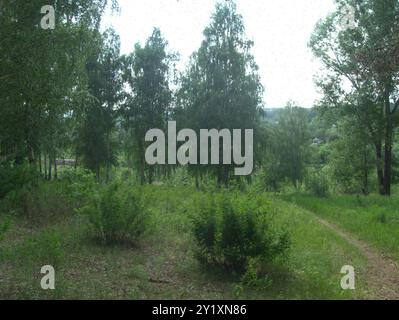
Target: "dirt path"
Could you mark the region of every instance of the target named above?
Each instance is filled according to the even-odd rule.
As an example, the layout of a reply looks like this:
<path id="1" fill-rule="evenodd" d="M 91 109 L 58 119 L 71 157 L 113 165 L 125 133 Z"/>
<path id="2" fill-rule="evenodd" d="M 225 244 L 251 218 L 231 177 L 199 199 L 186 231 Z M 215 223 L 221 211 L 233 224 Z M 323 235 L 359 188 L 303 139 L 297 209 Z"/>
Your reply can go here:
<path id="1" fill-rule="evenodd" d="M 392 300 L 399 300 L 399 268 L 397 263 L 392 259 L 383 255 L 379 252 L 364 242 L 357 239 L 349 233 L 332 224 L 331 223 L 316 216 L 316 218 L 319 222 L 321 224 L 332 230 L 337 234 L 343 238 L 349 243 L 358 248 L 363 255 L 368 259 L 369 265 L 366 277 L 367 284 L 373 291 L 370 297 L 371 299 Z"/>

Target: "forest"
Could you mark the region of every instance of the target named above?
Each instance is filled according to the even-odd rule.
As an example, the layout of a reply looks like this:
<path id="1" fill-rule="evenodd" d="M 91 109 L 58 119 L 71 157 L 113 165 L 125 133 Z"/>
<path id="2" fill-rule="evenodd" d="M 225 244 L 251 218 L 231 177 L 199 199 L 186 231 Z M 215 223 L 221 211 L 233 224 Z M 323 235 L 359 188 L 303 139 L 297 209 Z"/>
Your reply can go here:
<path id="1" fill-rule="evenodd" d="M 182 72 L 177 66 L 181 57 L 169 44 L 161 29 L 155 26 L 144 42 L 132 43 L 130 54 L 121 54 L 121 38 L 114 28 L 101 28 L 106 11 L 121 11 L 117 0 L 32 0 L 28 1 L 0 0 L 0 299 L 114 299 L 131 300 L 154 299 L 284 299 L 304 300 L 399 299 L 399 2 L 395 0 L 334 0 L 335 10 L 318 22 L 308 40 L 308 48 L 323 68 L 313 79 L 322 97 L 310 108 L 291 100 L 278 108 L 269 108 L 263 100 L 268 91 L 263 85 L 253 50 L 254 42 L 247 34 L 244 20 L 234 0 L 217 1 L 201 42 Z M 342 29 L 346 6 L 353 9 L 354 26 Z M 175 139 L 170 139 L 170 124 L 174 124 Z M 204 131 L 219 134 L 216 138 L 204 136 Z M 162 148 L 153 145 L 157 135 Z"/>

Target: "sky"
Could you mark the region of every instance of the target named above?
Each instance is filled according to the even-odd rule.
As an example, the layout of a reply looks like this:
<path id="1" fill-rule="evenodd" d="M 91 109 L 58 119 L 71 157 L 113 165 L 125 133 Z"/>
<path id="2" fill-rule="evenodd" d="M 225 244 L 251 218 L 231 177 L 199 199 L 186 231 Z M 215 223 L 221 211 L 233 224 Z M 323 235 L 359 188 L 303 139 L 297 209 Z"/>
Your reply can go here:
<path id="1" fill-rule="evenodd" d="M 313 80 L 320 68 L 320 63 L 315 59 L 307 46 L 308 41 L 316 23 L 334 9 L 333 0 L 237 0 L 237 10 L 243 16 L 247 37 L 255 42 L 252 52 L 258 65 L 262 83 L 265 89 L 264 98 L 265 106 L 269 108 L 284 107 L 290 99 L 304 107 L 312 107 L 314 103 L 320 96 Z M 178 68 L 183 71 L 192 53 L 199 48 L 203 39 L 203 30 L 208 25 L 217 0 L 119 0 L 120 14 L 107 13 L 103 21 L 103 28 L 111 26 L 118 32 L 121 38 L 121 48 L 123 55 L 132 52 L 136 42 L 144 43 L 151 34 L 154 27 L 159 27 L 163 35 L 169 43 L 169 50 L 180 54 L 180 61 Z"/>

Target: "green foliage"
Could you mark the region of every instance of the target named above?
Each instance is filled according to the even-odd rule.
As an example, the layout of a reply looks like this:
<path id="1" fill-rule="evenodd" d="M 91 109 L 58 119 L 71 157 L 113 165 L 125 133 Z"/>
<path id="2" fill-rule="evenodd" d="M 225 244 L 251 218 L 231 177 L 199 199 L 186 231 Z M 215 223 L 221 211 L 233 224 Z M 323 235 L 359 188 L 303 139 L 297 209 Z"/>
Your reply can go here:
<path id="1" fill-rule="evenodd" d="M 40 267 L 46 265 L 51 265 L 54 267 L 58 267 L 63 260 L 64 256 L 64 249 L 62 243 L 62 235 L 58 231 L 47 229 L 35 235 L 31 236 L 24 240 L 17 249 L 15 253 L 17 259 L 25 264 L 33 264 Z"/>
<path id="2" fill-rule="evenodd" d="M 10 217 L 7 217 L 3 218 L 3 221 L 0 221 L 0 241 L 4 240 L 4 237 L 6 233 L 10 228 L 12 224 L 12 219 Z"/>
<path id="3" fill-rule="evenodd" d="M 387 223 L 387 217 L 385 213 L 383 212 L 382 212 L 378 214 L 376 218 L 377 222 L 384 224 Z"/>
<path id="4" fill-rule="evenodd" d="M 160 30 L 155 28 L 143 47 L 138 42 L 135 46 L 134 52 L 129 55 L 124 57 L 124 78 L 132 93 L 122 106 L 121 110 L 124 118 L 125 150 L 130 161 L 137 169 L 139 178 L 142 184 L 154 182 L 156 172 L 156 168 L 147 164 L 145 160 L 145 150 L 147 143 L 144 142 L 147 131 L 154 128 L 164 129 L 166 125 L 167 116 L 170 111 L 170 105 L 172 101 L 172 91 L 170 88 L 171 77 L 173 72 L 173 63 L 176 59 L 175 55 L 167 52 L 168 45 L 167 41 L 163 37 Z"/>
<path id="5" fill-rule="evenodd" d="M 27 247 L 27 239 L 41 237 L 41 226 L 26 227 L 30 220 L 16 218 L 5 242 L 1 242 L 0 267 L 2 274 L 1 299 L 170 299 L 302 299 L 344 299 L 364 297 L 364 275 L 366 261 L 362 255 L 340 237 L 317 222 L 313 214 L 270 195 L 254 190 L 253 194 L 232 194 L 232 198 L 249 198 L 260 207 L 263 201 L 267 208 L 268 216 L 267 220 L 271 230 L 283 229 L 288 230 L 292 240 L 288 260 L 278 260 L 269 268 L 261 258 L 250 258 L 245 272 L 234 276 L 227 272 L 204 273 L 192 255 L 193 245 L 191 230 L 193 213 L 198 214 L 194 209 L 193 200 L 199 197 L 199 205 L 208 203 L 211 198 L 189 186 L 175 188 L 164 186 L 149 185 L 144 187 L 146 199 L 151 192 L 151 198 L 147 203 L 154 216 L 157 230 L 144 239 L 145 245 L 134 248 L 130 246 L 95 247 L 85 236 L 82 224 L 86 220 L 79 216 L 61 217 L 51 223 L 56 230 L 60 230 L 58 246 L 62 252 L 60 262 L 56 267 L 56 290 L 43 291 L 40 287 L 40 266 L 54 260 L 37 251 L 37 245 Z M 357 213 L 347 209 L 347 222 L 357 224 L 352 228 L 361 233 L 363 228 L 357 221 L 366 217 L 370 218 L 370 228 L 383 228 L 384 233 L 376 231 L 374 236 L 391 240 L 391 250 L 397 248 L 397 201 L 389 203 L 389 211 L 383 211 L 389 199 L 371 196 L 371 200 L 362 197 L 362 205 Z M 343 292 L 338 284 L 342 276 L 337 271 L 344 264 L 358 265 L 360 275 L 357 279 L 357 290 Z M 308 196 L 311 203 L 326 202 L 326 206 L 318 211 L 328 214 L 331 208 L 327 199 L 316 199 Z M 376 214 L 386 212 L 387 224 L 376 223 Z M 345 213 L 345 208 L 338 207 L 333 215 Z M 354 197 L 347 197 L 346 201 L 352 198 L 354 206 L 359 206 L 359 201 Z M 221 215 L 219 209 L 216 216 L 220 222 Z M 171 281 L 179 286 L 163 284 Z M 258 201 L 257 197 L 271 200 Z M 355 213 L 359 219 L 352 219 Z M 48 239 L 49 245 L 55 241 Z M 117 282 L 119 290 L 114 290 Z M 373 207 L 377 203 L 381 206 Z"/>
<path id="6" fill-rule="evenodd" d="M 0 211 L 7 212 L 14 212 L 19 215 L 30 219 L 30 222 L 39 224 L 46 223 L 50 223 L 51 219 L 62 216 L 64 217 L 69 214 L 73 213 L 74 206 L 79 202 L 70 196 L 69 186 L 59 181 L 55 181 L 49 182 L 45 181 L 41 181 L 33 185 L 28 184 L 21 188 L 10 192 L 0 203 Z"/>
<path id="7" fill-rule="evenodd" d="M 319 170 L 309 170 L 309 171 L 306 177 L 305 184 L 307 191 L 308 191 L 315 196 L 320 197 L 324 197 L 328 196 L 329 192 L 329 182 L 326 175 L 323 171 Z"/>
<path id="8" fill-rule="evenodd" d="M 273 281 L 269 275 L 265 274 L 262 269 L 262 263 L 261 259 L 257 258 L 251 258 L 249 260 L 245 274 L 241 277 L 241 284 L 248 287 L 253 288 L 266 290 L 270 288 L 273 283 Z"/>
<path id="9" fill-rule="evenodd" d="M 0 128 L 0 156 L 20 164 L 27 158 L 31 164 L 37 165 L 43 155 L 54 164 L 58 152 L 71 142 L 71 137 L 75 132 L 76 124 L 85 101 L 82 97 L 88 97 L 85 66 L 88 56 L 94 45 L 94 31 L 100 27 L 101 18 L 107 4 L 112 2 L 105 0 L 78 0 L 73 2 L 64 2 L 52 0 L 47 3 L 56 7 L 56 28 L 50 32 L 43 32 L 39 25 L 41 17 L 40 8 L 45 4 L 40 0 L 16 3 L 8 0 L 1 2 L 0 9 L 0 53 L 1 57 L 0 62 L 0 103 L 1 107 Z"/>
<path id="10" fill-rule="evenodd" d="M 266 161 L 265 166 L 260 175 L 261 185 L 263 190 L 268 191 L 279 192 L 281 189 L 283 180 L 281 171 L 280 173 L 279 170 L 279 163 L 277 159 L 278 158 L 271 155 L 268 158 L 267 163 Z"/>
<path id="11" fill-rule="evenodd" d="M 77 144 L 77 151 L 82 157 L 86 167 L 96 173 L 99 178 L 101 168 L 105 167 L 107 181 L 109 178 L 109 173 L 110 167 L 117 165 L 117 153 L 118 140 L 115 133 L 116 129 L 116 121 L 117 113 L 114 107 L 119 104 L 122 97 L 122 89 L 123 85 L 122 72 L 122 60 L 120 56 L 120 41 L 119 37 L 114 30 L 110 29 L 101 34 L 97 34 L 94 48 L 86 64 L 86 70 L 88 77 L 88 85 L 90 93 L 93 98 L 85 110 Z"/>
<path id="12" fill-rule="evenodd" d="M 308 127 L 309 123 L 309 114 L 307 110 L 296 106 L 290 101 L 287 106 L 279 115 L 277 123 L 269 127 L 268 142 L 268 148 L 265 161 L 265 184 L 266 188 L 275 191 L 279 189 L 281 183 L 286 179 L 290 181 L 295 188 L 299 188 L 303 181 L 305 176 L 305 171 L 309 156 L 309 151 L 310 139 Z"/>
<path id="13" fill-rule="evenodd" d="M 399 199 L 398 195 L 389 198 L 374 194 L 368 196 L 338 195 L 332 195 L 328 198 L 317 198 L 307 195 L 296 194 L 292 195 L 283 196 L 284 199 L 293 202 L 302 207 L 339 226 L 343 229 L 354 234 L 357 237 L 371 244 L 389 256 L 395 257 L 399 261 L 399 240 L 398 236 L 399 224 L 399 213 L 397 208 L 399 207 Z"/>
<path id="14" fill-rule="evenodd" d="M 330 111 L 340 118 L 349 117 L 355 125 L 350 129 L 362 130 L 362 142 L 355 147 L 354 159 L 354 167 L 358 166 L 359 162 L 357 158 L 359 151 L 364 153 L 362 157 L 367 157 L 370 152 L 366 150 L 365 141 L 369 143 L 376 160 L 374 164 L 378 177 L 376 181 L 381 195 L 391 195 L 393 157 L 392 152 L 395 133 L 398 126 L 399 97 L 398 92 L 399 56 L 397 52 L 397 41 L 399 9 L 398 1 L 392 0 L 366 0 L 362 1 L 350 0 L 336 0 L 336 10 L 317 24 L 309 44 L 314 54 L 323 64 L 325 68 L 324 74 L 320 76 L 317 82 L 324 95 L 318 106 L 324 111 Z M 344 29 L 338 27 L 345 14 L 345 5 L 353 8 L 357 27 Z M 368 174 L 364 171 L 364 180 L 363 193 L 367 194 L 369 190 L 366 182 Z M 351 185 L 354 181 L 344 181 L 352 189 Z M 350 168 L 350 164 L 346 163 L 345 169 Z M 363 169 L 368 167 L 367 163 Z"/>
<path id="15" fill-rule="evenodd" d="M 139 188 L 114 182 L 109 185 L 102 187 L 96 192 L 94 192 L 92 196 L 84 207 L 78 210 L 79 213 L 87 216 L 93 233 L 95 238 L 107 244 L 122 241 L 136 241 L 147 231 L 149 214 L 146 207 L 142 192 Z"/>
<path id="16" fill-rule="evenodd" d="M 5 197 L 9 192 L 16 191 L 29 184 L 37 182 L 39 177 L 35 169 L 27 164 L 22 164 L 20 165 L 14 165 L 0 166 L 0 182 L 1 180 L 0 189 L 0 199 Z"/>
<path id="17" fill-rule="evenodd" d="M 237 11 L 235 2 L 231 1 L 218 3 L 209 25 L 204 29 L 204 40 L 201 46 L 193 55 L 187 70 L 180 79 L 180 87 L 177 93 L 177 107 L 174 111 L 177 122 L 184 128 L 191 128 L 199 135 L 200 129 L 254 129 L 254 138 L 257 142 L 254 146 L 255 160 L 259 152 L 262 139 L 260 121 L 263 89 L 258 72 L 258 67 L 251 52 L 254 43 L 246 38 L 243 18 Z M 219 185 L 227 185 L 232 178 L 233 165 L 224 165 L 191 165 L 189 172 L 197 178 L 209 174 L 216 178 Z"/>
<path id="18" fill-rule="evenodd" d="M 289 238 L 286 232 L 279 233 L 271 229 L 270 226 L 267 205 L 260 199 L 252 200 L 248 198 L 240 198 L 237 194 L 232 196 L 222 195 L 217 195 L 214 199 L 210 199 L 206 206 L 201 206 L 199 213 L 193 220 L 193 233 L 198 247 L 197 256 L 200 262 L 207 264 L 220 266 L 227 270 L 242 273 L 247 271 L 250 259 L 255 258 L 267 264 L 272 263 L 276 257 L 281 256 L 289 247 Z"/>
<path id="19" fill-rule="evenodd" d="M 59 176 L 59 181 L 65 189 L 65 196 L 68 197 L 69 201 L 73 202 L 76 207 L 80 207 L 92 194 L 96 189 L 98 185 L 95 179 L 95 175 L 90 171 L 85 169 L 79 168 L 74 169 L 66 169 L 61 172 Z"/>
<path id="20" fill-rule="evenodd" d="M 375 182 L 375 171 L 374 169 L 376 161 L 369 135 L 365 131 L 364 127 L 360 126 L 357 120 L 346 116 L 346 119 L 339 121 L 337 129 L 337 134 L 336 139 L 329 144 L 330 153 L 328 167 L 330 173 L 330 177 L 333 183 L 337 186 L 337 190 L 349 194 L 362 193 L 366 195 L 376 188 L 371 185 L 371 182 Z"/>

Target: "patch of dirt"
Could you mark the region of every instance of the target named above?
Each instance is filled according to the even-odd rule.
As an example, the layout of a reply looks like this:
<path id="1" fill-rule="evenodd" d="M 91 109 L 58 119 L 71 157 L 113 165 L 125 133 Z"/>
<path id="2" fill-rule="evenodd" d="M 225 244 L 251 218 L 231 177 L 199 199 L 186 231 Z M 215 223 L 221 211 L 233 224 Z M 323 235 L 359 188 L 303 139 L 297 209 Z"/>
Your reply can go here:
<path id="1" fill-rule="evenodd" d="M 382 254 L 363 241 L 357 239 L 352 235 L 333 224 L 323 219 L 316 217 L 319 223 L 333 231 L 352 245 L 359 249 L 360 252 L 367 258 L 369 265 L 366 275 L 366 280 L 368 285 L 373 291 L 370 297 L 371 299 L 388 300 L 399 300 L 399 268 L 397 263 L 392 259 Z"/>

